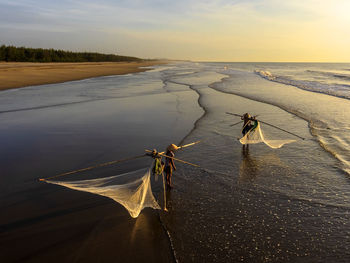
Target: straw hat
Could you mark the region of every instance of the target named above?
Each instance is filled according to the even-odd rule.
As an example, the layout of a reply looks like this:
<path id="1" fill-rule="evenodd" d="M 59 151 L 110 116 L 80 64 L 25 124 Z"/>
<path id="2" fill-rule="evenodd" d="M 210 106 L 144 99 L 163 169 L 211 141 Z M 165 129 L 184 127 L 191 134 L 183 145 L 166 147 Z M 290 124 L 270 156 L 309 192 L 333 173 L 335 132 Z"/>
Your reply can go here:
<path id="1" fill-rule="evenodd" d="M 168 151 L 175 151 L 179 149 L 179 147 L 178 147 L 174 144 L 170 144 L 167 148 Z"/>
<path id="2" fill-rule="evenodd" d="M 244 116 L 246 118 L 251 118 L 251 115 L 249 113 L 245 113 Z"/>

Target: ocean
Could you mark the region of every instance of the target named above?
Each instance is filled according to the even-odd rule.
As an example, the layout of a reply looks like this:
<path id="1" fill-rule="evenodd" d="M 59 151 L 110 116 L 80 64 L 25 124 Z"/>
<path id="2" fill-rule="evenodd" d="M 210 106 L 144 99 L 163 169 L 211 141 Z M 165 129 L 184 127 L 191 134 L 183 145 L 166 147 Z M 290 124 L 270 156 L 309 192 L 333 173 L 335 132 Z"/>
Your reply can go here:
<path id="1" fill-rule="evenodd" d="M 27 196 L 12 198 L 14 194 L 38 187 L 34 179 L 128 156 L 137 155 L 146 148 L 163 150 L 170 142 L 179 145 L 201 140 L 199 144 L 177 152 L 175 157 L 200 165 L 199 169 L 176 161 L 177 169 L 174 173 L 174 189 L 167 192 L 169 213 L 159 211 L 160 220 L 167 232 L 176 261 L 181 262 L 350 262 L 350 64 L 302 63 L 213 63 L 179 62 L 155 67 L 150 71 L 122 76 L 112 76 L 58 84 L 4 91 L 0 93 L 1 149 L 1 197 L 9 198 L 0 207 L 13 207 L 7 218 L 20 217 L 13 206 L 24 201 Z M 296 139 L 294 143 L 287 144 L 279 149 L 272 149 L 264 144 L 254 144 L 244 149 L 239 141 L 242 125 L 233 125 L 241 119 L 226 113 L 243 114 L 247 112 L 261 120 L 298 135 L 298 137 L 262 123 L 261 127 L 267 139 Z M 113 175 L 149 165 L 149 159 L 88 173 L 88 177 Z M 159 182 L 154 182 L 154 194 L 162 202 L 161 188 Z M 39 186 L 45 199 L 45 186 Z"/>
<path id="2" fill-rule="evenodd" d="M 186 137 L 185 142 L 202 140 L 202 145 L 181 153 L 181 157 L 199 164 L 203 169 L 184 168 L 177 177 L 179 189 L 171 193 L 172 217 L 163 216 L 169 227 L 180 262 L 336 262 L 347 262 L 350 258 L 349 205 L 350 137 L 348 120 L 350 113 L 350 64 L 248 63 L 193 63 L 167 70 L 165 74 L 166 83 L 173 83 L 186 86 L 198 94 L 198 102 L 203 111 L 202 117 L 196 122 L 194 130 Z M 297 139 L 295 143 L 285 145 L 280 149 L 271 149 L 263 144 L 251 145 L 247 152 L 237 140 L 240 135 L 241 126 L 229 127 L 240 119 L 225 112 L 240 114 L 247 112 L 261 120 L 294 133 L 306 139 L 300 139 L 277 129 L 261 124 L 266 136 L 272 139 Z"/>

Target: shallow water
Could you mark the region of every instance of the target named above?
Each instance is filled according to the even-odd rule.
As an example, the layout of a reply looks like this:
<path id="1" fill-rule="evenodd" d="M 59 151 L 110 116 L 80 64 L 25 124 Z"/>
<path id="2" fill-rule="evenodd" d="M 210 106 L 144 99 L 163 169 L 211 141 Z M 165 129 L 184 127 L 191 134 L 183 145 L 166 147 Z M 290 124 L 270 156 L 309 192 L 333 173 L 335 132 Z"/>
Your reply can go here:
<path id="1" fill-rule="evenodd" d="M 105 263 L 116 259 L 138 259 L 147 257 L 153 262 L 161 262 L 168 258 L 172 258 L 166 237 L 155 210 L 146 211 L 136 220 L 131 218 L 123 207 L 109 199 L 102 197 L 40 182 L 38 178 L 48 177 L 102 163 L 141 155 L 148 149 L 164 150 L 170 142 L 178 142 L 192 129 L 195 121 L 203 114 L 197 103 L 198 95 L 192 91 L 178 89 L 171 93 L 165 90 L 159 72 L 155 70 L 132 75 L 107 77 L 0 92 L 0 145 L 0 248 L 0 262 L 69 262 L 73 261 L 92 262 L 97 258 Z M 104 177 L 148 167 L 152 161 L 148 157 L 67 176 L 62 180 L 74 180 Z M 162 254 L 153 250 L 152 246 L 162 249 Z M 134 254 L 137 247 L 138 255 Z"/>
<path id="2" fill-rule="evenodd" d="M 259 101 L 275 105 L 308 121 L 311 131 L 322 146 L 339 160 L 341 164 L 341 169 L 350 174 L 350 127 L 348 120 L 350 113 L 350 100 L 335 96 L 326 95 L 325 93 L 315 92 L 306 92 L 302 89 L 288 85 L 282 85 L 269 81 L 260 81 L 259 76 L 246 72 L 228 70 L 229 78 L 225 79 L 222 83 L 218 83 L 212 86 L 220 91 L 236 94 Z M 347 93 L 350 97 L 350 88 Z M 346 64 L 341 66 L 346 67 Z M 294 74 L 299 77 L 297 73 Z"/>
<path id="3" fill-rule="evenodd" d="M 120 158 L 139 154 L 146 148 L 163 148 L 171 142 L 180 144 L 200 140 L 199 144 L 177 153 L 176 157 L 198 164 L 202 168 L 194 168 L 177 162 L 177 169 L 174 175 L 175 188 L 168 195 L 169 213 L 160 212 L 163 224 L 168 229 L 176 257 L 179 262 L 348 262 L 350 258 L 350 237 L 349 124 L 346 120 L 350 118 L 350 103 L 343 95 L 346 87 L 338 95 L 336 87 L 346 84 L 347 79 L 332 76 L 325 80 L 327 74 L 322 73 L 322 81 L 313 86 L 321 73 L 350 69 L 350 65 L 293 64 L 213 63 L 178 63 L 159 67 L 155 70 L 134 75 L 106 77 L 39 87 L 33 87 L 0 93 L 1 149 L 1 176 L 2 206 L 7 208 L 9 218 L 23 217 L 15 208 L 15 202 L 22 202 L 27 196 L 11 198 L 22 190 L 35 189 L 37 178 Z M 288 144 L 279 149 L 272 149 L 263 144 L 252 145 L 244 149 L 237 139 L 241 134 L 241 125 L 229 126 L 240 120 L 224 112 L 259 114 L 259 119 L 298 134 L 303 140 L 266 125 L 261 125 L 266 137 L 273 139 L 298 139 L 295 143 Z M 110 175 L 148 165 L 148 159 L 87 173 L 87 177 Z M 269 80 L 258 74 L 254 70 L 267 71 L 280 79 Z M 154 185 L 156 196 L 161 196 L 159 183 Z M 301 80 L 306 86 L 297 87 Z M 329 96 L 324 90 L 333 90 Z M 341 79 L 334 84 L 332 78 Z M 281 82 L 287 78 L 293 82 Z"/>
<path id="4" fill-rule="evenodd" d="M 349 102 L 341 98 L 302 90 L 295 87 L 270 82 L 251 72 L 244 70 L 222 69 L 223 65 L 209 65 L 202 71 L 182 76 L 169 77 L 168 82 L 172 81 L 186 85 L 200 95 L 199 103 L 206 113 L 196 124 L 196 128 L 184 141 L 203 140 L 200 145 L 179 153 L 179 157 L 201 165 L 201 170 L 183 166 L 175 181 L 176 188 L 170 194 L 171 215 L 162 217 L 169 229 L 175 245 L 175 251 L 180 262 L 234 262 L 238 261 L 281 262 L 347 262 L 350 257 L 349 247 L 350 243 L 349 221 L 350 217 L 350 189 L 348 172 L 348 134 L 344 133 L 348 124 L 336 122 L 336 117 L 349 115 Z M 237 139 L 240 134 L 240 126 L 229 127 L 240 119 L 225 114 L 225 112 L 243 113 L 248 111 L 252 114 L 258 114 L 260 119 L 284 128 L 305 138 L 275 151 L 264 145 L 250 145 L 248 150 L 243 150 Z M 293 136 L 262 124 L 262 129 L 270 138 L 293 139 Z M 343 138 L 339 144 L 332 139 L 337 136 Z M 341 134 L 334 126 L 343 130 Z M 228 75 L 220 77 L 217 73 Z"/>

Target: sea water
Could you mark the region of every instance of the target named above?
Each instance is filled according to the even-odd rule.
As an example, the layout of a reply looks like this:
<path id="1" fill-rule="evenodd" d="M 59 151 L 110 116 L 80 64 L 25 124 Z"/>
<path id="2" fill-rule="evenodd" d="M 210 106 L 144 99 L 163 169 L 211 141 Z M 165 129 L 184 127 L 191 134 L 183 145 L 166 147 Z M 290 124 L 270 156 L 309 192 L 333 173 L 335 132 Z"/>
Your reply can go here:
<path id="1" fill-rule="evenodd" d="M 347 262 L 350 258 L 350 183 L 350 132 L 349 120 L 350 114 L 350 64 L 244 63 L 192 63 L 179 65 L 174 69 L 164 70 L 165 83 L 175 83 L 189 88 L 199 95 L 198 103 L 204 113 L 196 123 L 195 128 L 186 138 L 185 142 L 201 140 L 201 144 L 179 154 L 180 158 L 200 164 L 200 169 L 184 166 L 175 175 L 175 189 L 169 195 L 170 216 L 166 215 L 162 217 L 169 229 L 179 262 Z M 272 139 L 296 139 L 295 143 L 289 144 L 280 149 L 274 150 L 264 145 L 252 145 L 244 149 L 237 140 L 241 135 L 241 125 L 231 126 L 241 119 L 225 114 L 227 112 L 242 114 L 248 112 L 261 120 L 297 134 L 297 137 L 267 125 L 260 124 L 266 136 Z"/>
<path id="2" fill-rule="evenodd" d="M 0 92 L 0 262 L 14 262 L 31 261 L 36 262 L 91 261 L 97 258 L 105 262 L 126 259 L 150 258 L 154 262 L 164 262 L 173 257 L 170 250 L 167 236 L 159 222 L 158 210 L 148 209 L 136 219 L 131 218 L 126 209 L 111 199 L 98 195 L 76 191 L 63 187 L 51 185 L 38 180 L 75 170 L 127 158 L 131 160 L 56 178 L 68 181 L 107 177 L 150 167 L 153 160 L 145 155 L 145 150 L 157 149 L 163 152 L 170 142 L 179 142 L 193 129 L 195 121 L 201 116 L 202 111 L 197 102 L 198 95 L 186 87 L 170 84 L 171 92 L 164 86 L 159 68 L 142 73 L 94 78 L 49 85 L 34 86 Z M 155 194 L 162 187 L 159 180 L 153 187 Z M 157 253 L 147 247 L 155 247 L 163 251 Z M 145 245 L 145 235 L 150 244 Z M 122 242 L 126 246 L 116 246 Z M 148 233 L 157 236 L 151 238 Z M 138 255 L 134 255 L 137 248 Z"/>
<path id="3" fill-rule="evenodd" d="M 162 223 L 168 232 L 178 262 L 349 262 L 350 258 L 350 132 L 350 64 L 247 63 L 204 63 L 184 62 L 157 67 L 149 72 L 120 76 L 114 76 L 0 92 L 2 159 L 1 189 L 3 200 L 9 218 L 22 215 L 13 207 L 24 200 L 19 193 L 34 189 L 45 199 L 45 192 L 31 180 L 102 162 L 139 154 L 145 147 L 162 149 L 169 143 L 183 144 L 201 140 L 199 144 L 176 153 L 176 157 L 201 166 L 197 168 L 176 162 L 177 168 L 173 177 L 175 189 L 167 192 L 169 213 L 160 212 Z M 272 149 L 264 144 L 256 144 L 244 149 L 238 140 L 241 136 L 241 124 L 231 126 L 241 120 L 225 112 L 240 114 L 248 112 L 263 121 L 275 125 L 299 136 L 297 137 L 262 123 L 261 128 L 268 139 L 297 139 L 294 143 L 288 144 L 279 149 Z M 143 162 L 134 162 L 122 168 L 114 167 L 104 172 L 106 176 L 147 165 Z M 161 200 L 160 186 L 154 181 L 155 194 Z M 101 170 L 87 176 L 100 176 Z M 31 205 L 40 200 L 33 199 Z"/>

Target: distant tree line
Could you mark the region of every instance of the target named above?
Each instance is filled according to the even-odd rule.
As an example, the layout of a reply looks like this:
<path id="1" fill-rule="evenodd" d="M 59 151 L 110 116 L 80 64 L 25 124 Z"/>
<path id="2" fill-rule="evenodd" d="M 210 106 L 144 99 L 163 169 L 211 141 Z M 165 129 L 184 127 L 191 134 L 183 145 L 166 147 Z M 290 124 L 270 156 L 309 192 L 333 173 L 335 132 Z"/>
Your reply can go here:
<path id="1" fill-rule="evenodd" d="M 126 56 L 122 56 L 111 54 L 103 54 L 91 52 L 75 52 L 60 50 L 50 49 L 32 48 L 9 46 L 2 45 L 0 48 L 0 61 L 15 62 L 119 62 L 136 61 L 140 61 L 140 58 Z"/>

